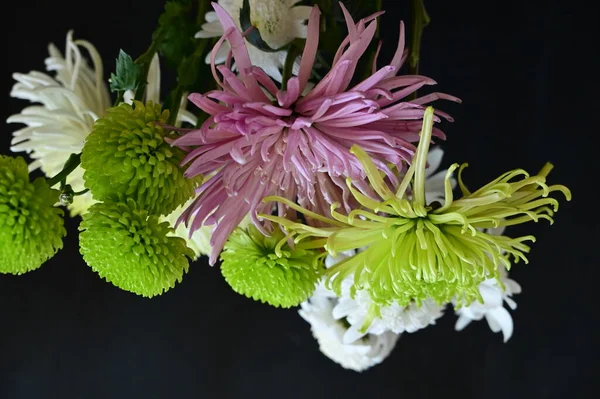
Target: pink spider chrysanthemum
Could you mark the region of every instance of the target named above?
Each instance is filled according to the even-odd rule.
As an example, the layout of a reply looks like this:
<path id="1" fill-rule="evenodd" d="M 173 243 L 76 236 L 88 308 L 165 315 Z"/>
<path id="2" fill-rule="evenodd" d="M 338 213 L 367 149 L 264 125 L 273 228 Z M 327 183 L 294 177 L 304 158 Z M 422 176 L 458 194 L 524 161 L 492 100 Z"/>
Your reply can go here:
<path id="1" fill-rule="evenodd" d="M 226 240 L 243 218 L 249 213 L 256 227 L 268 233 L 255 213 L 272 213 L 261 201 L 265 196 L 276 195 L 290 199 L 320 214 L 326 214 L 332 202 L 346 203 L 350 197 L 344 180 L 349 177 L 358 182 L 359 188 L 368 195 L 373 192 L 365 181 L 361 165 L 348 151 L 356 143 L 367 152 L 378 167 L 386 173 L 394 186 L 398 180 L 388 164 L 400 165 L 411 160 L 415 149 L 412 143 L 418 141 L 425 104 L 437 99 L 460 100 L 447 94 L 435 93 L 410 101 L 400 101 L 423 86 L 435 84 L 432 79 L 422 76 L 395 76 L 407 56 L 404 46 L 404 28 L 401 22 L 398 48 L 390 64 L 377 70 L 374 62 L 372 75 L 357 85 L 349 87 L 359 60 L 375 36 L 378 13 L 355 23 L 342 4 L 349 33 L 337 51 L 330 72 L 313 88 L 304 94 L 315 60 L 319 39 L 319 9 L 314 6 L 308 24 L 306 44 L 302 56 L 298 75 L 289 79 L 286 90 L 282 90 L 260 69 L 251 64 L 243 37 L 230 16 L 218 4 L 212 3 L 225 32 L 212 51 L 211 66 L 214 78 L 221 89 L 203 94 L 191 94 L 189 100 L 210 115 L 200 129 L 190 131 L 171 143 L 189 152 L 183 163 L 188 165 L 186 175 L 190 178 L 201 174 L 211 176 L 198 190 L 198 197 L 181 216 L 180 221 L 191 222 L 191 232 L 204 225 L 215 225 L 211 243 L 213 247 L 210 262 L 214 264 Z M 215 56 L 225 40 L 231 44 L 231 54 L 226 65 L 215 66 Z M 231 70 L 231 55 L 239 72 L 237 76 Z M 287 210 L 279 204 L 278 214 L 282 217 Z M 443 139 L 443 133 L 436 129 L 434 135 Z M 438 112 L 441 117 L 451 119 L 448 115 Z"/>

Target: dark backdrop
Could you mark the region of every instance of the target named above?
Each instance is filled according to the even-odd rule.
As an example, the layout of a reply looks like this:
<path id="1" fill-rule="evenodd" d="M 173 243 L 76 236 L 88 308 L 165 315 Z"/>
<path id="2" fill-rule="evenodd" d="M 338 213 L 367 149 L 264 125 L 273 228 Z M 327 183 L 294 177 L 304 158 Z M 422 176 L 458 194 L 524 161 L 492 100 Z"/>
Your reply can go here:
<path id="1" fill-rule="evenodd" d="M 0 275 L 0 395 L 1 399 L 42 398 L 300 398 L 365 397 L 560 398 L 597 397 L 598 347 L 598 211 L 595 192 L 598 174 L 595 141 L 597 134 L 597 51 L 588 10 L 578 2 L 549 0 L 537 5 L 521 1 L 491 2 L 427 1 L 432 21 L 424 36 L 421 72 L 439 81 L 438 89 L 462 97 L 463 105 L 443 104 L 457 122 L 443 126 L 448 135 L 446 163 L 468 161 L 467 180 L 476 186 L 510 168 L 522 167 L 534 172 L 548 159 L 556 165 L 550 181 L 570 186 L 575 200 L 563 204 L 553 227 L 543 223 L 513 229 L 514 235 L 531 231 L 537 236 L 528 265 L 518 264 L 511 275 L 523 286 L 523 294 L 516 296 L 515 334 L 505 345 L 500 334 L 493 334 L 484 322 L 474 323 L 458 334 L 453 328 L 455 317 L 449 313 L 434 327 L 402 336 L 393 354 L 382 364 L 362 374 L 344 370 L 320 353 L 307 325 L 294 310 L 281 310 L 257 303 L 231 292 L 216 267 L 208 267 L 204 259 L 195 263 L 181 285 L 161 297 L 146 301 L 103 282 L 78 256 L 77 220 L 69 221 L 65 249 L 39 270 L 20 277 Z M 24 108 L 24 101 L 8 99 L 12 71 L 42 70 L 48 41 L 53 41 L 62 49 L 68 28 L 96 45 L 103 57 L 107 74 L 120 47 L 135 55 L 144 50 L 163 1 L 21 1 L 2 4 L 2 69 L 0 92 L 4 97 L 0 120 Z M 383 18 L 384 60 L 395 48 L 398 18 L 409 19 L 402 1 L 383 1 L 389 12 Z M 11 133 L 17 126 L 3 124 L 0 147 L 6 154 Z"/>

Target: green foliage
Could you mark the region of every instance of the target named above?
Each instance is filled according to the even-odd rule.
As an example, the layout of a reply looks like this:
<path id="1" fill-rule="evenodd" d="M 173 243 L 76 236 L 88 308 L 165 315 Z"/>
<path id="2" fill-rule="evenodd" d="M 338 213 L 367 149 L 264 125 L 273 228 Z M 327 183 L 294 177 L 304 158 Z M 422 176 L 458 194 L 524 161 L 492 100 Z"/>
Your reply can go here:
<path id="1" fill-rule="evenodd" d="M 84 214 L 80 228 L 80 251 L 87 264 L 103 278 L 122 289 L 146 297 L 161 295 L 183 279 L 183 274 L 189 270 L 189 260 L 195 255 L 186 245 L 182 238 L 167 236 L 172 230 L 167 222 L 160 223 L 157 216 L 149 215 L 147 211 L 140 208 L 131 198 L 124 202 L 97 203 L 90 208 L 88 213 Z"/>
<path id="2" fill-rule="evenodd" d="M 110 82 L 110 87 L 111 91 L 118 91 L 135 90 L 138 84 L 142 70 L 141 66 L 136 64 L 129 55 L 122 50 L 120 50 L 119 55 L 116 61 L 116 74 L 111 73 Z"/>
<path id="3" fill-rule="evenodd" d="M 63 224 L 63 211 L 53 206 L 58 200 L 59 192 L 50 188 L 45 179 L 40 177 L 30 183 L 26 161 L 20 157 L 16 158 L 0 155 L 0 273 L 17 274 L 22 274 L 40 267 L 43 263 L 54 255 L 63 245 L 62 239 L 66 234 Z"/>
<path id="4" fill-rule="evenodd" d="M 265 236 L 253 225 L 249 225 L 247 229 L 238 228 L 230 237 L 221 254 L 221 272 L 228 283 L 236 292 L 259 301 L 265 302 L 277 307 L 287 308 L 297 305 L 308 298 L 313 292 L 322 272 L 322 268 L 318 263 L 319 252 L 297 248 L 293 249 L 286 245 L 281 249 L 281 253 L 277 254 L 276 248 L 278 244 L 284 237 L 280 230 L 276 229 L 270 237 Z"/>
<path id="5" fill-rule="evenodd" d="M 166 61 L 168 66 L 175 68 L 180 64 L 183 58 L 194 51 L 195 43 L 194 35 L 197 30 L 194 16 L 192 12 L 192 1 L 168 1 L 165 5 L 165 9 L 159 18 L 159 25 L 155 32 L 154 37 L 161 36 L 161 43 L 159 47 L 159 53 L 163 56 Z"/>
<path id="6" fill-rule="evenodd" d="M 173 148 L 164 140 L 167 133 L 160 124 L 165 122 L 168 116 L 168 111 L 161 112 L 161 106 L 150 102 L 146 105 L 136 101 L 134 107 L 124 103 L 107 110 L 106 116 L 96 121 L 93 130 L 87 138 L 81 155 L 81 164 L 84 169 L 85 186 L 91 190 L 94 199 L 102 201 L 122 201 L 128 198 L 134 199 L 139 206 L 153 214 L 166 215 L 193 196 L 197 181 L 185 178 L 179 165 L 184 155 L 183 151 L 177 148 Z"/>

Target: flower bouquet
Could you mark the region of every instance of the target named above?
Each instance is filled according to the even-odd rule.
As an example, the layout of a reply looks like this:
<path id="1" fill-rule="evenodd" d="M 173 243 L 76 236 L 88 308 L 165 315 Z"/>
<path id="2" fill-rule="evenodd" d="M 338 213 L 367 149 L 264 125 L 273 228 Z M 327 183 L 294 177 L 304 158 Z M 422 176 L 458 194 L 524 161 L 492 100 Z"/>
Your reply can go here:
<path id="1" fill-rule="evenodd" d="M 441 110 L 444 101 L 461 102 L 456 96 L 438 92 L 421 93 L 436 81 L 418 74 L 420 38 L 429 20 L 422 1 L 414 0 L 408 48 L 403 23 L 399 21 L 399 39 L 392 59 L 380 60 L 380 48 L 392 45 L 380 38 L 381 1 L 221 0 L 217 3 L 176 0 L 167 2 L 146 52 L 134 58 L 121 50 L 109 79 L 105 82 L 103 60 L 93 45 L 69 31 L 63 51 L 50 44 L 45 72 L 16 73 L 11 96 L 33 103 L 7 120 L 20 126 L 13 134 L 11 151 L 29 155 L 30 163 L 15 155 L 0 155 L 0 274 L 21 274 L 37 270 L 63 246 L 65 212 L 80 219 L 79 248 L 83 259 L 99 276 L 120 289 L 149 298 L 163 294 L 181 283 L 192 261 L 206 255 L 235 292 L 278 308 L 299 307 L 298 314 L 308 322 L 322 352 L 345 368 L 362 371 L 386 359 L 402 333 L 412 333 L 436 323 L 447 307 L 455 310 L 457 331 L 484 317 L 492 330 L 508 340 L 513 332 L 512 318 L 505 306 L 517 308 L 513 296 L 522 289 L 507 273 L 514 263 L 526 262 L 533 236 L 513 236 L 510 226 L 544 219 L 551 222 L 558 207 L 556 192 L 571 200 L 568 188 L 546 182 L 553 165 L 547 164 L 533 175 L 522 169 L 508 171 L 480 187 L 467 187 L 466 162 L 438 171 L 444 151 L 437 145 L 447 137 L 438 125 L 453 118 Z M 160 94 L 162 70 L 176 73 L 176 84 L 164 98 Z M 41 177 L 29 176 L 39 168 Z"/>

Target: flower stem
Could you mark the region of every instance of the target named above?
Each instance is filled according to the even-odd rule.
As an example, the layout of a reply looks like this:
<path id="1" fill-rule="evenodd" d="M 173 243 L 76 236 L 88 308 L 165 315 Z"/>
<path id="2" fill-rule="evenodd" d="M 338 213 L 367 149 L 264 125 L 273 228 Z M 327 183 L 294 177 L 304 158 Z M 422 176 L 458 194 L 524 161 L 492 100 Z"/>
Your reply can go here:
<path id="1" fill-rule="evenodd" d="M 420 53 L 421 41 L 424 28 L 429 24 L 430 20 L 424 5 L 424 0 L 411 0 L 412 2 L 413 19 L 411 43 L 409 59 L 409 74 L 417 75 L 419 71 Z M 417 97 L 417 92 L 413 92 L 409 99 L 413 99 Z"/>
<path id="2" fill-rule="evenodd" d="M 117 106 L 123 101 L 124 95 L 124 91 L 122 90 L 118 90 L 117 93 L 117 97 L 113 105 L 113 106 Z"/>
<path id="3" fill-rule="evenodd" d="M 185 93 L 198 85 L 198 77 L 203 74 L 198 70 L 202 69 L 202 60 L 204 57 L 206 48 L 211 39 L 196 39 L 196 46 L 193 52 L 182 59 L 177 70 L 177 83 L 175 87 L 169 94 L 165 101 L 164 108 L 169 109 L 170 113 L 166 124 L 175 125 L 181 105 L 182 99 Z M 196 16 L 196 24 L 198 29 L 202 24 L 206 13 L 209 7 L 209 0 L 199 0 L 198 4 L 198 8 Z M 201 79 L 200 83 L 204 82 Z"/>
<path id="4" fill-rule="evenodd" d="M 297 39 L 292 41 L 285 60 L 284 67 L 282 73 L 282 90 L 286 90 L 288 81 L 291 77 L 293 73 L 293 68 L 295 61 L 300 54 L 301 56 L 301 50 L 304 46 L 300 43 L 305 41 L 302 39 Z"/>
<path id="5" fill-rule="evenodd" d="M 81 157 L 81 153 L 76 154 L 71 154 L 65 164 L 63 168 L 58 174 L 51 178 L 47 180 L 48 185 L 51 187 L 59 183 L 59 182 L 66 181 L 67 176 L 72 172 L 79 166 Z"/>
<path id="6" fill-rule="evenodd" d="M 426 199 L 425 196 L 425 181 L 427 157 L 429 150 L 432 133 L 434 118 L 434 111 L 432 107 L 427 107 L 423 119 L 422 129 L 420 133 L 420 140 L 417 151 L 412 163 L 415 165 L 413 195 L 414 203 L 418 204 L 419 208 L 424 208 Z M 418 213 L 418 208 L 414 210 Z"/>

